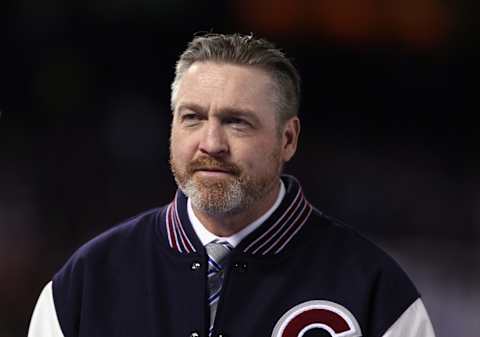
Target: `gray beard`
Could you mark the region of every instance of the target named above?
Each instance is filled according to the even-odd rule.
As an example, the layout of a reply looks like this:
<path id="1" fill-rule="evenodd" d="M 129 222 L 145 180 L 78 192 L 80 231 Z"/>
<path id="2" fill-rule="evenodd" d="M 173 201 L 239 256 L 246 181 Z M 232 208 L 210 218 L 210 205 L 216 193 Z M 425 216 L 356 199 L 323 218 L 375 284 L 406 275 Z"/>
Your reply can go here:
<path id="1" fill-rule="evenodd" d="M 210 215 L 233 214 L 248 208 L 253 203 L 254 199 L 244 189 L 240 180 L 240 179 L 237 178 L 226 181 L 206 183 L 199 182 L 189 178 L 183 186 L 177 182 L 183 192 L 191 201 L 194 207 Z"/>

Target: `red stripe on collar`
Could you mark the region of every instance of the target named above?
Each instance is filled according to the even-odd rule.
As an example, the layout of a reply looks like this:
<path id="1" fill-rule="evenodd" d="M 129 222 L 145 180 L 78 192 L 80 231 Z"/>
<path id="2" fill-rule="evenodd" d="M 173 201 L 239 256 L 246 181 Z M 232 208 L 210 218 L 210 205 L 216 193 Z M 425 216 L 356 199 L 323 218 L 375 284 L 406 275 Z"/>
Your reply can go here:
<path id="1" fill-rule="evenodd" d="M 188 254 L 196 251 L 193 245 L 187 235 L 185 231 L 178 212 L 177 203 L 177 194 L 174 200 L 168 205 L 166 213 L 166 227 L 169 246 L 173 249 L 180 253 L 184 253 Z"/>
<path id="2" fill-rule="evenodd" d="M 244 249 L 244 253 L 258 254 L 265 255 L 272 251 L 276 254 L 279 253 L 301 228 L 309 217 L 312 208 L 308 202 L 304 197 L 300 188 L 297 193 L 294 199 L 284 212 L 270 228 Z"/>
<path id="3" fill-rule="evenodd" d="M 312 211 L 312 208 L 309 203 L 305 199 L 305 205 L 301 212 L 282 234 L 278 240 L 274 243 L 273 243 L 271 247 L 263 252 L 262 255 L 265 255 L 276 247 L 278 247 L 274 252 L 274 254 L 278 254 L 293 238 L 297 233 L 303 226 L 309 217 Z"/>
<path id="4" fill-rule="evenodd" d="M 175 231 L 173 218 L 172 214 L 173 202 L 168 206 L 166 214 L 166 224 L 167 234 L 168 240 L 170 247 L 180 252 L 182 252 L 181 251 L 178 245 L 174 231 Z"/>
<path id="5" fill-rule="evenodd" d="M 196 252 L 196 251 L 191 242 L 186 234 L 185 230 L 178 213 L 177 202 L 177 194 L 174 201 L 174 223 L 175 221 L 177 231 L 182 243 L 184 249 L 187 253 Z"/>
<path id="6" fill-rule="evenodd" d="M 277 254 L 282 251 L 301 229 L 305 225 L 313 210 L 313 208 L 305 198 L 299 183 L 294 177 L 288 176 L 283 176 L 284 180 L 288 187 L 287 194 L 279 207 L 273 215 L 255 231 L 245 238 L 245 242 L 241 249 L 243 253 L 255 255 L 266 255 Z M 185 225 L 190 226 L 186 209 L 187 198 L 179 191 L 177 191 L 174 200 L 168 205 L 165 218 L 167 236 L 169 246 L 179 253 L 184 254 L 196 253 L 197 251 L 192 242 L 198 242 L 197 238 L 191 235 L 196 235 L 191 228 L 186 228 Z"/>

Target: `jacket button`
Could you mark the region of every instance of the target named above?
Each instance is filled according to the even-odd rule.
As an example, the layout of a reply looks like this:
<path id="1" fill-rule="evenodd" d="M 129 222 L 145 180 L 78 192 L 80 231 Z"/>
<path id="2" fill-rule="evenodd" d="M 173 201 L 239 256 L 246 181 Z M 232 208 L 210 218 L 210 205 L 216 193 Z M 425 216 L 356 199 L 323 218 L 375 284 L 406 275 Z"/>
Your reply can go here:
<path id="1" fill-rule="evenodd" d="M 236 271 L 241 272 L 245 272 L 247 269 L 248 265 L 246 263 L 242 263 L 237 262 L 233 263 L 233 267 Z"/>
<path id="2" fill-rule="evenodd" d="M 191 266 L 191 270 L 196 271 L 200 269 L 201 265 L 200 263 L 196 261 L 197 262 L 193 262 Z"/>
<path id="3" fill-rule="evenodd" d="M 190 337 L 199 337 L 200 336 L 198 332 L 194 331 L 190 334 Z"/>

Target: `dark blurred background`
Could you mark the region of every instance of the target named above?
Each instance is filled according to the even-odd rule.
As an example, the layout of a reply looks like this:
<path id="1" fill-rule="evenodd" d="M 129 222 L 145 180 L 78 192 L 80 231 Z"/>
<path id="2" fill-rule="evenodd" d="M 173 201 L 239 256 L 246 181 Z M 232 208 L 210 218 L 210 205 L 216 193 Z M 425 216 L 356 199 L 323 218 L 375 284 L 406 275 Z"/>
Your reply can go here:
<path id="1" fill-rule="evenodd" d="M 478 67 L 480 29 L 476 25 L 480 17 L 478 2 L 463 0 L 243 0 L 196 2 L 183 0 L 19 0 L 0 3 L 0 337 L 26 336 L 30 316 L 41 289 L 79 245 L 123 219 L 148 208 L 168 203 L 176 189 L 168 167 L 169 88 L 176 59 L 196 31 L 255 33 L 273 40 L 292 57 L 303 77 L 302 136 L 299 152 L 286 171 L 298 175 L 311 202 L 324 212 L 340 218 L 374 240 L 398 260 L 417 285 L 424 298 L 439 337 L 477 337 L 480 330 L 480 161 L 477 151 L 478 78 L 473 70 Z"/>

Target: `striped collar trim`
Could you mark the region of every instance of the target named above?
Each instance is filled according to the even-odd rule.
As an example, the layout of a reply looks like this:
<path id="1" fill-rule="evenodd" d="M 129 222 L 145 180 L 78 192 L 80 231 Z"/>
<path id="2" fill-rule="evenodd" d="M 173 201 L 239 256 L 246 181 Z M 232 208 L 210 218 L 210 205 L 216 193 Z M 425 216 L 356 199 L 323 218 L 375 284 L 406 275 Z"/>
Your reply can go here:
<path id="1" fill-rule="evenodd" d="M 306 223 L 312 212 L 313 208 L 305 198 L 299 183 L 293 176 L 281 176 L 287 189 L 287 193 L 282 202 L 275 212 L 258 228 L 241 242 L 238 247 L 243 253 L 247 254 L 264 256 L 278 254 L 288 245 Z M 175 198 L 167 207 L 165 215 L 166 232 L 169 246 L 173 249 L 182 254 L 196 253 L 197 250 L 192 242 L 195 242 L 199 248 L 201 245 L 190 223 L 186 209 L 186 205 L 187 199 L 182 192 L 177 191 Z"/>
<path id="2" fill-rule="evenodd" d="M 270 253 L 277 254 L 284 249 L 287 244 L 291 241 L 304 225 L 311 213 L 313 208 L 305 198 L 300 186 L 293 201 L 284 207 L 282 214 L 276 216 L 272 225 L 271 221 L 268 221 L 270 224 L 263 233 L 256 238 L 244 248 L 243 252 L 253 254 L 266 255 Z"/>
<path id="3" fill-rule="evenodd" d="M 186 233 L 178 212 L 177 202 L 179 193 L 178 191 L 173 201 L 168 205 L 166 213 L 166 228 L 167 232 L 168 242 L 171 248 L 181 253 L 185 253 L 187 254 L 196 252 L 196 250 Z"/>

